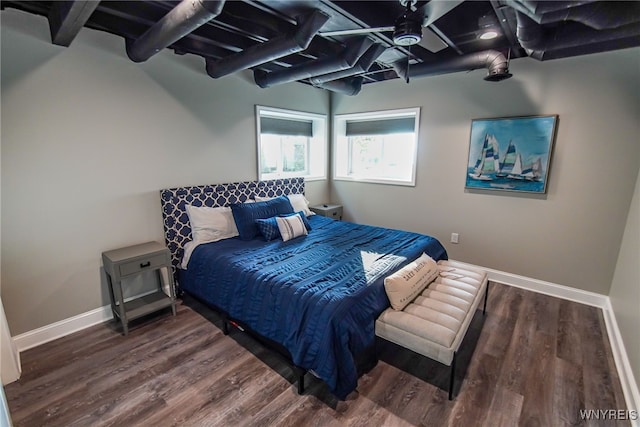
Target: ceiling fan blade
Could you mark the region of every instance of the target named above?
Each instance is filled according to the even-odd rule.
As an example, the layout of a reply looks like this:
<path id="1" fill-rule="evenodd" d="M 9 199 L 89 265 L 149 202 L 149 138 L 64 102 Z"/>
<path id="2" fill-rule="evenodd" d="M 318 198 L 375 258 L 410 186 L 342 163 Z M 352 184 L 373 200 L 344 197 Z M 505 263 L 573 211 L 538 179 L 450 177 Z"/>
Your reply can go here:
<path id="1" fill-rule="evenodd" d="M 417 10 L 417 13 L 421 13 L 424 18 L 423 27 L 426 27 L 433 23 L 456 7 L 464 1 L 462 0 L 432 0 Z"/>
<path id="2" fill-rule="evenodd" d="M 386 27 L 364 28 L 345 30 L 331 31 L 323 32 L 319 32 L 318 35 L 327 37 L 332 36 L 338 36 L 359 34 L 363 34 L 375 32 L 383 32 L 394 31 L 395 27 L 393 26 L 388 26 Z"/>

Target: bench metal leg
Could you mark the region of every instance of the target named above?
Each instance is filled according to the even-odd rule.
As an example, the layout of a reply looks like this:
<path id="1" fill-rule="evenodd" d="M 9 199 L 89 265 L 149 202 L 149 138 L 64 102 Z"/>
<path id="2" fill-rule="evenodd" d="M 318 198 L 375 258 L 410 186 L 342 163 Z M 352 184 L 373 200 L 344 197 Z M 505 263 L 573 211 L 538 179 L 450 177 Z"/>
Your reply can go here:
<path id="1" fill-rule="evenodd" d="M 488 297 L 489 289 L 489 282 L 487 282 L 487 286 L 485 292 L 484 304 L 483 309 L 483 315 L 487 314 L 486 313 L 486 309 Z"/>
<path id="2" fill-rule="evenodd" d="M 451 366 L 450 376 L 449 391 L 449 400 L 453 400 L 453 392 L 455 376 L 455 370 L 456 364 L 457 352 L 454 352 L 452 361 Z"/>

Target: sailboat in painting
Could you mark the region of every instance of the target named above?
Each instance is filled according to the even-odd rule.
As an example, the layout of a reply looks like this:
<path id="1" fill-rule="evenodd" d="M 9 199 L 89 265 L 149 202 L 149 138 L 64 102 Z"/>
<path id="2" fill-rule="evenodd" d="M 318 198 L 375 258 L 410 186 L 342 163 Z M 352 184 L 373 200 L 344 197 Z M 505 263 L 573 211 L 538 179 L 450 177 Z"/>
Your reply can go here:
<path id="1" fill-rule="evenodd" d="M 479 156 L 473 169 L 473 172 L 469 173 L 469 177 L 476 180 L 487 181 L 493 180 L 496 174 L 500 169 L 498 145 L 497 139 L 493 135 L 485 134 L 483 145 Z"/>
<path id="2" fill-rule="evenodd" d="M 510 141 L 502 163 L 500 165 L 500 169 L 498 173 L 496 173 L 496 177 L 507 177 L 512 171 L 515 165 L 518 156 L 516 152 L 516 148 L 511 139 Z"/>
<path id="3" fill-rule="evenodd" d="M 542 172 L 542 165 L 541 160 L 539 157 L 532 164 L 532 165 L 522 172 L 522 178 L 531 181 L 540 181 Z"/>
<path id="4" fill-rule="evenodd" d="M 518 152 L 515 157 L 515 159 L 514 163 L 506 177 L 510 179 L 520 180 L 524 180 L 526 176 L 523 176 L 523 171 L 521 155 Z"/>

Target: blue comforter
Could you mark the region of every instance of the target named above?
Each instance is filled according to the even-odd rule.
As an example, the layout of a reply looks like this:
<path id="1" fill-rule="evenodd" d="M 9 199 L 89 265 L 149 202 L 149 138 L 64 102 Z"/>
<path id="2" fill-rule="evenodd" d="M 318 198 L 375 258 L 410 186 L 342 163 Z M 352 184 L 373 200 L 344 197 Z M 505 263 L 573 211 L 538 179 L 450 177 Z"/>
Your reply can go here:
<path id="1" fill-rule="evenodd" d="M 225 311 L 233 318 L 238 319 L 263 336 L 279 343 L 288 349 L 295 364 L 314 373 L 325 382 L 338 398 L 343 399 L 356 388 L 358 377 L 355 356 L 373 344 L 375 339 L 374 327 L 375 319 L 389 304 L 383 285 L 385 277 L 425 252 L 436 260 L 447 259 L 446 251 L 435 238 L 415 233 L 337 221 L 319 216 L 311 216 L 310 221 L 312 228 L 308 235 L 285 242 L 278 240 L 266 242 L 259 238 L 246 242 L 235 238 L 198 246 L 191 256 L 187 270 L 181 273 L 180 288 Z"/>

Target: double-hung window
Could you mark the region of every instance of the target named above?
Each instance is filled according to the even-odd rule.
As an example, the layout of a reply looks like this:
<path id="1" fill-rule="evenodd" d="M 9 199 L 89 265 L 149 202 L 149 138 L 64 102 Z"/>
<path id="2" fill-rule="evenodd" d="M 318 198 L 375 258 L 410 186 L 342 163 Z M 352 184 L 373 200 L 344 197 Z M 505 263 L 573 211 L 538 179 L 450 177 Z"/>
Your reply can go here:
<path id="1" fill-rule="evenodd" d="M 415 186 L 419 119 L 420 108 L 410 108 L 397 110 L 338 115 L 334 116 L 334 179 Z"/>
<path id="2" fill-rule="evenodd" d="M 326 154 L 327 150 L 326 125 L 326 116 L 318 114 L 256 106 L 258 154 L 258 176 L 260 180 L 294 177 L 304 177 L 308 179 L 326 179 Z"/>

